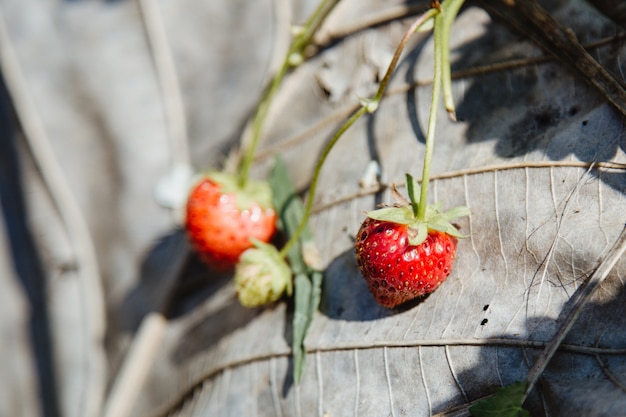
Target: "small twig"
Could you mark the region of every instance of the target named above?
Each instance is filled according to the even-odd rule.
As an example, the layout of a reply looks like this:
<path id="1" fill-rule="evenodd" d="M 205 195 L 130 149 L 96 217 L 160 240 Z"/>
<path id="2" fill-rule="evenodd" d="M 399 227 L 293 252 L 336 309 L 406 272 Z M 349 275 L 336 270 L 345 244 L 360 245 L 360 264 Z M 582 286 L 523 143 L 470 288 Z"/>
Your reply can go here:
<path id="1" fill-rule="evenodd" d="M 538 358 L 526 377 L 527 386 L 525 398 L 526 398 L 542 374 L 546 367 L 580 315 L 583 309 L 587 304 L 590 298 L 609 275 L 613 268 L 626 251 L 626 228 L 624 228 L 615 243 L 604 257 L 603 260 L 593 274 L 574 296 L 572 302 L 573 306 L 562 323 L 559 329 L 551 341 Z"/>
<path id="2" fill-rule="evenodd" d="M 414 340 L 358 340 L 346 342 L 342 344 L 334 343 L 324 346 L 308 346 L 306 350 L 307 354 L 314 354 L 344 351 L 361 351 L 384 348 L 382 347 L 403 349 L 407 348 L 436 347 L 443 348 L 451 346 L 459 346 L 463 347 L 472 346 L 485 348 L 499 346 L 514 347 L 522 349 L 538 349 L 546 346 L 546 342 L 518 339 L 496 338 L 462 338 L 460 339 L 436 339 Z M 254 363 L 291 355 L 291 350 L 287 348 L 282 349 L 278 348 L 272 352 L 255 354 L 235 359 L 219 364 L 211 364 L 211 368 L 207 369 L 200 377 L 180 391 L 172 402 L 160 407 L 151 414 L 152 417 L 163 417 L 171 414 L 187 400 L 203 382 L 228 369 L 233 369 Z M 559 350 L 593 356 L 598 354 L 607 355 L 626 355 L 626 349 L 615 349 L 563 344 L 559 346 Z M 473 403 L 461 405 L 457 409 L 465 409 L 481 399 L 476 399 Z"/>
<path id="3" fill-rule="evenodd" d="M 317 35 L 314 40 L 314 45 L 321 49 L 340 39 L 354 34 L 363 30 L 382 25 L 402 19 L 409 18 L 424 12 L 426 8 L 424 4 L 416 5 L 400 5 L 384 10 L 377 10 L 372 15 L 366 16 L 357 22 L 349 23 L 342 27 L 336 28 L 328 28 L 327 32 L 322 32 Z"/>
<path id="4" fill-rule="evenodd" d="M 144 318 L 129 350 L 124 359 L 121 369 L 111 390 L 104 408 L 103 417 L 125 417 L 129 415 L 140 391 L 150 370 L 168 324 L 167 320 L 161 313 L 153 312 Z"/>
<path id="5" fill-rule="evenodd" d="M 359 104 L 351 104 L 333 112 L 304 130 L 297 133 L 281 142 L 259 151 L 255 157 L 255 161 L 263 160 L 274 155 L 279 151 L 295 146 L 303 141 L 308 140 L 327 126 L 343 120 L 358 109 Z M 455 71 L 451 73 L 451 79 L 455 80 L 469 78 L 522 67 L 550 62 L 556 59 L 550 55 L 543 55 L 537 57 L 513 59 L 500 62 L 492 63 Z M 432 84 L 433 79 L 422 79 L 411 83 L 403 85 L 388 88 L 384 95 L 386 97 L 405 93 L 419 87 L 427 86 Z M 626 39 L 626 32 L 592 42 L 584 45 L 584 48 L 589 51 L 612 43 Z"/>
<path id="6" fill-rule="evenodd" d="M 619 380 L 615 375 L 608 367 L 601 358 L 599 354 L 595 354 L 594 356 L 599 366 L 603 372 L 607 377 L 612 382 L 620 389 L 626 394 L 626 385 Z"/>
<path id="7" fill-rule="evenodd" d="M 99 268 L 93 241 L 86 221 L 57 161 L 48 136 L 38 112 L 9 36 L 4 18 L 0 11 L 0 68 L 24 133 L 25 139 L 54 205 L 60 216 L 71 243 L 78 267 L 81 301 L 82 323 L 84 324 L 82 346 L 85 356 L 83 374 L 84 380 L 80 388 L 84 394 L 81 397 L 81 409 L 74 411 L 80 416 L 94 416 L 99 413 L 105 388 L 106 378 L 106 357 L 102 342 L 106 327 L 104 298 Z"/>
<path id="8" fill-rule="evenodd" d="M 155 0 L 138 0 L 151 50 L 162 94 L 166 117 L 168 126 L 172 160 L 175 165 L 190 165 L 190 160 L 186 119 L 181 90 L 171 50 L 165 28 L 159 2 Z"/>
<path id="9" fill-rule="evenodd" d="M 626 171 L 626 164 L 611 162 L 596 162 L 592 163 L 575 161 L 524 161 L 520 162 L 507 164 L 499 164 L 451 171 L 436 175 L 431 176 L 431 180 L 439 180 L 455 178 L 471 175 L 500 171 L 530 168 L 539 169 L 555 167 L 563 167 L 584 168 L 588 169 L 593 165 L 595 169 Z M 340 204 L 365 196 L 376 194 L 389 188 L 391 184 L 385 183 L 381 183 L 377 186 L 370 189 L 362 190 L 342 196 L 336 199 L 314 207 L 311 213 L 318 213 Z M 397 187 L 404 187 L 406 184 L 399 182 L 392 183 Z M 421 179 L 415 179 L 419 183 Z"/>
<path id="10" fill-rule="evenodd" d="M 153 364 L 168 324 L 167 315 L 168 308 L 174 301 L 177 285 L 190 256 L 190 248 L 186 235 L 182 233 L 176 233 L 166 246 L 159 245 L 158 252 L 153 252 L 149 258 L 150 268 L 154 271 L 149 277 L 152 282 L 159 282 L 161 286 L 160 293 L 164 295 L 157 299 L 150 312 L 143 317 L 140 325 L 125 356 L 122 364 L 111 384 L 110 391 L 103 408 L 104 412 L 103 417 L 125 417 L 129 415 L 137 399 L 141 393 L 150 369 Z"/>
<path id="11" fill-rule="evenodd" d="M 577 40 L 573 32 L 563 27 L 555 20 L 540 6 L 536 0 L 512 1 L 502 0 L 478 0 L 480 4 L 492 13 L 499 17 L 509 25 L 519 32 L 528 37 L 542 48 L 582 74 L 584 78 L 599 90 L 609 102 L 613 104 L 622 114 L 626 115 L 626 90 L 622 84 L 590 55 Z"/>
<path id="12" fill-rule="evenodd" d="M 168 137 L 171 145 L 172 157 L 171 175 L 176 175 L 176 170 L 187 169 L 191 175 L 191 167 L 186 120 L 181 91 L 159 4 L 154 0 L 138 0 L 158 77 L 163 96 L 164 108 L 169 130 Z M 140 327 L 131 344 L 120 370 L 113 381 L 111 390 L 104 404 L 103 417 L 125 417 L 129 414 L 143 386 L 167 325 L 167 320 L 162 312 L 156 310 L 143 318 Z M 187 251 L 182 249 L 179 256 L 175 256 L 168 266 L 162 270 L 164 274 L 178 274 L 186 258 Z M 170 184 L 170 186 L 184 187 L 185 184 Z M 174 213 L 177 220 L 181 217 L 181 213 Z"/>
<path id="13" fill-rule="evenodd" d="M 183 209 L 189 183 L 193 173 L 190 157 L 188 132 L 182 94 L 171 49 L 168 40 L 159 3 L 155 0 L 138 0 L 147 38 L 149 42 L 161 92 L 164 112 L 167 128 L 167 138 L 170 144 L 171 164 L 169 173 L 157 183 L 155 191 L 156 197 L 159 203 L 171 209 L 174 220 L 178 224 L 183 217 Z"/>

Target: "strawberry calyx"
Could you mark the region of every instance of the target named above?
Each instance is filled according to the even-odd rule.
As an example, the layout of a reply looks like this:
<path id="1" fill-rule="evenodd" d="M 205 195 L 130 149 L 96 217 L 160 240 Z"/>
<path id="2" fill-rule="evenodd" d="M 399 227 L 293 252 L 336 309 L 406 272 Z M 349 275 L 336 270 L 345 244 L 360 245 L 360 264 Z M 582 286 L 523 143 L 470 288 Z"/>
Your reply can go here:
<path id="1" fill-rule="evenodd" d="M 255 204 L 265 209 L 273 208 L 271 188 L 267 182 L 249 179 L 241 186 L 239 179 L 236 175 L 229 173 L 217 171 L 212 171 L 203 175 L 208 178 L 213 182 L 220 185 L 220 191 L 224 194 L 235 195 L 235 203 L 238 209 L 243 211 L 252 208 Z"/>
<path id="2" fill-rule="evenodd" d="M 413 246 L 419 245 L 427 238 L 429 230 L 436 230 L 458 238 L 467 238 L 452 223 L 452 221 L 461 217 L 469 216 L 471 213 L 468 207 L 464 206 L 458 206 L 443 212 L 441 203 L 437 203 L 433 205 L 426 205 L 423 216 L 418 215 L 418 209 L 419 203 L 414 192 L 415 186 L 419 187 L 410 174 L 406 174 L 407 182 L 407 188 L 410 202 L 400 196 L 396 197 L 402 204 L 389 207 L 385 207 L 375 210 L 367 212 L 366 215 L 375 220 L 389 222 L 408 226 L 407 233 L 409 244 Z M 398 193 L 397 192 L 394 186 L 394 193 Z"/>

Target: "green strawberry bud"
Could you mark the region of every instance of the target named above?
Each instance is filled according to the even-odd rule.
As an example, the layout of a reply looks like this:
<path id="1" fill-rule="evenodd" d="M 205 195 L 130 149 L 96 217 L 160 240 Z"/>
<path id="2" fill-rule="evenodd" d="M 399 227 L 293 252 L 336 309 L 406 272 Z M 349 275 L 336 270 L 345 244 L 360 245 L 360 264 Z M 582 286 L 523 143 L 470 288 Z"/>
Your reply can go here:
<path id="1" fill-rule="evenodd" d="M 277 301 L 285 291 L 290 296 L 292 291 L 291 270 L 274 246 L 255 240 L 254 247 L 243 252 L 235 268 L 235 286 L 240 303 L 246 307 L 255 307 Z"/>

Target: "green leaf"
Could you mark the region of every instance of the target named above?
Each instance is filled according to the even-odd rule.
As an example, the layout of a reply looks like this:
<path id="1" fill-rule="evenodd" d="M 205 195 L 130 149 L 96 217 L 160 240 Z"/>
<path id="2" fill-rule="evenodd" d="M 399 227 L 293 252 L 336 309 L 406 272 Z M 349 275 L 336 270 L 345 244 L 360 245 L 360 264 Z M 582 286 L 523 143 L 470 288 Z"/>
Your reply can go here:
<path id="1" fill-rule="evenodd" d="M 294 312 L 293 321 L 292 351 L 293 357 L 293 363 L 294 381 L 299 382 L 301 378 L 305 362 L 305 356 L 306 352 L 303 343 L 312 317 L 309 314 L 311 307 L 311 295 L 313 291 L 311 282 L 309 278 L 306 274 L 297 274 L 295 278 Z"/>
<path id="2" fill-rule="evenodd" d="M 292 270 L 295 274 L 294 285 L 294 314 L 292 324 L 293 328 L 292 335 L 293 375 L 296 385 L 300 382 L 306 359 L 306 351 L 304 342 L 314 316 L 318 309 L 321 297 L 321 289 L 323 273 L 307 263 L 304 257 L 303 247 L 310 251 L 314 241 L 312 232 L 307 226 L 303 231 L 297 243 L 293 245 L 287 254 Z M 301 200 L 297 195 L 284 163 L 278 156 L 269 178 L 269 182 L 273 192 L 274 204 L 278 211 L 280 221 L 279 226 L 288 239 L 295 232 L 301 221 L 304 211 L 304 206 Z"/>
<path id="3" fill-rule="evenodd" d="M 469 408 L 470 414 L 475 417 L 530 417 L 530 413 L 526 410 L 522 408 L 522 403 L 525 395 L 526 385 L 525 381 L 518 381 L 511 385 L 497 389 L 496 395 L 480 401 Z"/>

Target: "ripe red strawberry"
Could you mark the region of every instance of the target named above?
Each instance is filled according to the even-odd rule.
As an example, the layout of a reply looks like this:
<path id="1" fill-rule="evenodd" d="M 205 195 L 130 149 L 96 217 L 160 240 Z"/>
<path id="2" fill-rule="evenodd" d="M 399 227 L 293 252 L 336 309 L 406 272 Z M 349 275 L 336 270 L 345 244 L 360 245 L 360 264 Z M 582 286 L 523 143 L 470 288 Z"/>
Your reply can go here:
<path id="1" fill-rule="evenodd" d="M 192 189 L 187 202 L 185 226 L 193 246 L 207 264 L 217 270 L 227 270 L 232 268 L 245 250 L 253 246 L 251 239 L 267 242 L 271 239 L 276 229 L 276 213 L 271 204 L 271 191 L 267 183 L 248 180 L 244 188 L 239 187 L 236 176 L 230 174 L 215 172 L 204 176 Z"/>
<path id="2" fill-rule="evenodd" d="M 359 267 L 378 303 L 386 307 L 392 308 L 433 291 L 446 280 L 450 273 L 454 261 L 457 243 L 457 238 L 446 233 L 435 230 L 430 230 L 425 240 L 420 245 L 411 245 L 409 241 L 409 225 L 367 218 L 363 223 L 356 237 L 356 258 Z"/>
<path id="3" fill-rule="evenodd" d="M 458 217 L 469 215 L 469 209 L 463 206 L 457 207 L 445 212 L 441 211 L 440 205 L 425 206 L 423 214 L 419 215 L 418 204 L 414 195 L 414 179 L 407 173 L 407 187 L 409 192 L 410 202 L 400 196 L 394 188 L 394 194 L 404 205 L 379 209 L 367 213 L 368 218 L 363 222 L 357 235 L 355 246 L 357 263 L 372 293 L 379 304 L 389 308 L 398 306 L 408 301 L 432 292 L 442 284 L 450 274 L 455 257 L 458 237 L 465 237 L 449 222 Z"/>

